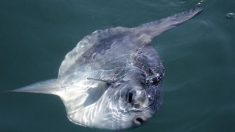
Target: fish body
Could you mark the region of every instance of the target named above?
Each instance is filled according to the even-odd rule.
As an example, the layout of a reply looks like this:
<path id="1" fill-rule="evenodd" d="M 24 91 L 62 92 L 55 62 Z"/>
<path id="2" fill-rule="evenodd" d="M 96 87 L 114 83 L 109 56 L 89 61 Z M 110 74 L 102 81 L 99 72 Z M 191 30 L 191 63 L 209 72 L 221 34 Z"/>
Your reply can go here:
<path id="1" fill-rule="evenodd" d="M 177 26 L 190 19 L 201 12 L 203 9 L 197 6 L 196 7 L 187 11 L 168 17 L 132 28 L 118 27 L 95 31 L 90 35 L 86 36 L 78 43 L 76 47 L 67 54 L 61 64 L 57 78 L 37 83 L 19 89 L 13 90 L 16 92 L 25 92 L 51 94 L 59 96 L 65 105 L 68 118 L 71 122 L 84 126 L 105 129 L 117 130 L 130 128 L 142 125 L 158 111 L 161 103 L 160 96 L 160 90 L 164 73 L 164 67 L 157 52 L 150 44 L 151 40 L 164 32 Z"/>

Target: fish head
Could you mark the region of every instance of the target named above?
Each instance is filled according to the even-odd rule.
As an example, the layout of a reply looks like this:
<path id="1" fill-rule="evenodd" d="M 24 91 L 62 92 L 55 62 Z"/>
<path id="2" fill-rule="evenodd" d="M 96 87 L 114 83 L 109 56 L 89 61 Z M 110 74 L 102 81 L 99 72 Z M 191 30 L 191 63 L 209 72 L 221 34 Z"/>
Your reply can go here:
<path id="1" fill-rule="evenodd" d="M 110 86 L 107 92 L 109 96 L 109 105 L 107 105 L 111 114 L 112 119 L 108 120 L 113 122 L 112 124 L 116 124 L 115 128 L 124 129 L 133 127 L 137 127 L 143 124 L 154 115 L 159 108 L 160 104 L 160 90 L 163 74 L 163 73 L 150 74 L 137 67 L 130 67 L 126 72 L 119 80 L 117 80 L 110 84 Z"/>

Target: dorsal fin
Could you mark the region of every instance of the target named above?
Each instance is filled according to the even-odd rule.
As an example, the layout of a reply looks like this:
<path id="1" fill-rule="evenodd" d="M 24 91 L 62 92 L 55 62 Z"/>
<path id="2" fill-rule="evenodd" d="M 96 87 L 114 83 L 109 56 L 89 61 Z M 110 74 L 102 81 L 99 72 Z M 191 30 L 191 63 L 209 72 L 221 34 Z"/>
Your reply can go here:
<path id="1" fill-rule="evenodd" d="M 135 33 L 141 36 L 142 35 L 149 36 L 150 38 L 151 39 L 163 33 L 164 32 L 169 30 L 183 23 L 192 18 L 198 14 L 203 10 L 201 6 L 200 7 L 198 3 L 198 5 L 191 9 L 187 11 L 182 12 L 165 18 L 144 24 L 141 25 L 137 27 L 133 28 L 134 32 L 137 32 Z"/>

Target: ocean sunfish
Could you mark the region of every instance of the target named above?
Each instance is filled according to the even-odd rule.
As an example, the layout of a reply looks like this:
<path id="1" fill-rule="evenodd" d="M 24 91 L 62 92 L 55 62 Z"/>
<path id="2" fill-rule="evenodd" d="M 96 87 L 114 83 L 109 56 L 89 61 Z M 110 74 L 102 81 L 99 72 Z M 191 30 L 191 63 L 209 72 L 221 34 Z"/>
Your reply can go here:
<path id="1" fill-rule="evenodd" d="M 150 44 L 151 40 L 164 32 L 177 26 L 190 19 L 201 12 L 202 8 L 199 6 L 195 6 L 194 8 L 162 19 L 137 26 L 132 28 L 121 27 L 117 27 L 101 30 L 94 31 L 91 35 L 86 36 L 78 43 L 76 47 L 67 54 L 61 64 L 57 78 L 33 84 L 19 89 L 13 90 L 15 92 L 23 92 L 36 93 L 51 94 L 59 96 L 65 105 L 68 119 L 72 122 L 79 125 L 96 128 L 116 130 L 131 128 L 142 125 L 158 111 L 161 103 L 160 98 L 160 88 L 164 73 L 164 68 L 158 54 Z"/>

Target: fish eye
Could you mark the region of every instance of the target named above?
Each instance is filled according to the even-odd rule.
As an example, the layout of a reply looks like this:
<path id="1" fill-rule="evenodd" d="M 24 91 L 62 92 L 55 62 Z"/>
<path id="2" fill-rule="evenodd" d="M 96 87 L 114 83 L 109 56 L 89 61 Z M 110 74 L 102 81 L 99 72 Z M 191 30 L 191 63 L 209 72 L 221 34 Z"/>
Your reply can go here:
<path id="1" fill-rule="evenodd" d="M 128 103 L 132 103 L 133 98 L 133 94 L 134 93 L 130 92 L 128 94 Z"/>

